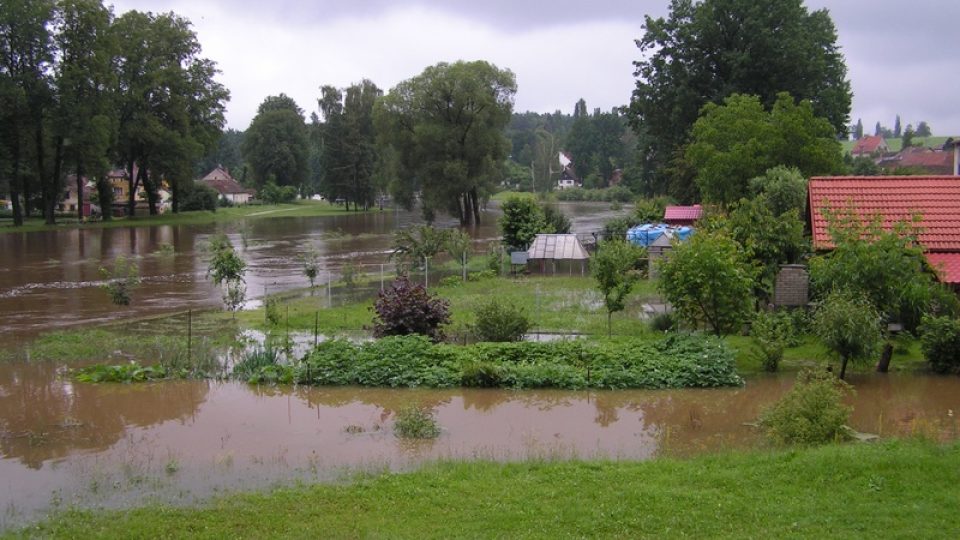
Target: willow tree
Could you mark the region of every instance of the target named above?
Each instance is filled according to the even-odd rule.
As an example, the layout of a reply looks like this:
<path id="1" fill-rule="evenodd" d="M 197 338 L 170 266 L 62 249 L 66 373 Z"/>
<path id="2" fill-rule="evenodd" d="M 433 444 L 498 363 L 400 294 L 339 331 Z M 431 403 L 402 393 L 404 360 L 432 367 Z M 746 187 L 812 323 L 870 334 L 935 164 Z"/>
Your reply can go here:
<path id="1" fill-rule="evenodd" d="M 426 68 L 420 75 L 400 83 L 378 102 L 375 113 L 375 122 L 381 144 L 395 148 L 400 158 L 400 181 L 395 184 L 395 196 L 401 201 L 412 202 L 411 194 L 419 189 L 425 215 L 430 216 L 441 209 L 458 218 L 462 225 L 471 225 L 480 223 L 479 207 L 481 198 L 498 180 L 500 163 L 507 157 L 510 145 L 503 132 L 510 120 L 517 86 L 512 71 L 500 69 L 486 61 L 460 62 L 442 63 Z"/>

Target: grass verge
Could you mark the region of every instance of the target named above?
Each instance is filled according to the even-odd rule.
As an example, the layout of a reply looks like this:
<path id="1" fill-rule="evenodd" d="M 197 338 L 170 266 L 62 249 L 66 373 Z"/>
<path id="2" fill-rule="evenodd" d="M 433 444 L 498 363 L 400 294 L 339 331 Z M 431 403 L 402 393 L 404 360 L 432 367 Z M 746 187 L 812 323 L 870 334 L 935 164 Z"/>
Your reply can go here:
<path id="1" fill-rule="evenodd" d="M 248 205 L 225 208 L 218 208 L 216 212 L 202 211 L 181 212 L 177 214 L 170 213 L 154 216 L 145 215 L 128 218 L 115 218 L 110 221 L 93 221 L 80 224 L 75 218 L 61 218 L 56 225 L 46 225 L 42 219 L 27 219 L 22 227 L 14 227 L 9 220 L 0 221 L 0 233 L 47 231 L 74 229 L 132 227 L 162 225 L 193 225 L 226 222 L 242 219 L 253 219 L 283 217 L 307 217 L 347 214 L 344 207 L 316 201 L 298 201 L 294 203 L 273 205 Z"/>
<path id="2" fill-rule="evenodd" d="M 200 508 L 175 508 L 153 505 L 129 511 L 74 511 L 61 514 L 16 535 L 58 538 L 309 538 L 474 538 L 511 537 L 750 538 L 773 537 L 824 538 L 951 538 L 960 527 L 956 486 L 960 483 L 960 445 L 938 446 L 928 443 L 893 441 L 875 445 L 833 445 L 814 449 L 726 453 L 687 460 L 662 459 L 646 462 L 606 462 L 446 463 L 428 466 L 416 472 L 362 477 L 345 485 L 302 486 L 268 493 L 227 496 Z"/>

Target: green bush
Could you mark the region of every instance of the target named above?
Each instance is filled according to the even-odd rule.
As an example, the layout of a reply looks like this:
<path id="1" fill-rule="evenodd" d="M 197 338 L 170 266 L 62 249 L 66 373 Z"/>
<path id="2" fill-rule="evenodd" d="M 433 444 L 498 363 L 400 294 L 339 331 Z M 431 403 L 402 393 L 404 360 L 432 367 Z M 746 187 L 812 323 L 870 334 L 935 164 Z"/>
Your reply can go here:
<path id="1" fill-rule="evenodd" d="M 235 364 L 232 370 L 232 376 L 247 380 L 252 376 L 259 373 L 265 366 L 275 366 L 279 364 L 279 351 L 268 344 L 263 347 L 256 347 L 251 350 L 245 351 L 240 361 Z"/>
<path id="2" fill-rule="evenodd" d="M 270 182 L 260 189 L 259 196 L 265 203 L 270 204 L 289 203 L 295 201 L 298 194 L 296 187 L 291 186 L 279 186 L 274 183 Z"/>
<path id="3" fill-rule="evenodd" d="M 179 211 L 193 211 L 206 210 L 214 212 L 216 211 L 219 195 L 217 191 L 206 184 L 194 182 L 196 183 L 185 183 L 181 187 L 179 206 Z"/>
<path id="4" fill-rule="evenodd" d="M 640 340 L 595 343 L 569 342 L 535 343 L 528 342 L 480 343 L 469 346 L 433 344 L 424 336 L 397 336 L 357 345 L 341 340 L 323 342 L 295 367 L 295 382 L 307 384 L 406 387 L 449 387 L 458 385 L 484 387 L 534 388 L 551 387 L 569 389 L 594 388 L 669 388 L 733 386 L 742 384 L 742 380 L 735 372 L 734 355 L 723 341 L 709 336 L 680 334 L 655 342 Z"/>
<path id="5" fill-rule="evenodd" d="M 182 376 L 178 373 L 173 373 L 161 366 L 144 366 L 132 362 L 128 364 L 114 365 L 97 364 L 78 369 L 74 375 L 77 381 L 88 383 L 115 382 L 125 383 L 153 381 Z"/>
<path id="6" fill-rule="evenodd" d="M 803 371 L 798 376 L 795 386 L 779 401 L 761 415 L 760 424 L 770 439 L 779 444 L 817 445 L 848 439 L 850 430 L 846 427 L 852 408 L 841 403 L 844 395 L 853 391 L 851 387 L 828 372 Z"/>
<path id="7" fill-rule="evenodd" d="M 666 332 L 672 330 L 675 326 L 675 322 L 672 313 L 658 313 L 649 320 L 648 325 L 651 330 L 655 332 Z"/>
<path id="8" fill-rule="evenodd" d="M 943 317 L 924 317 L 921 326 L 921 346 L 924 356 L 929 363 L 933 371 L 939 373 L 955 373 L 960 372 L 960 320 L 945 316 Z"/>
<path id="9" fill-rule="evenodd" d="M 520 341 L 531 326 L 531 322 L 524 308 L 512 302 L 495 297 L 488 302 L 476 309 L 476 323 L 473 329 L 479 341 L 490 342 L 505 342 Z"/>
<path id="10" fill-rule="evenodd" d="M 751 328 L 751 334 L 760 352 L 762 364 L 765 370 L 771 372 L 777 371 L 779 363 L 782 359 L 785 348 L 793 335 L 793 319 L 788 315 L 783 315 L 787 312 L 773 312 L 761 311 L 755 315 Z"/>
<path id="11" fill-rule="evenodd" d="M 441 432 L 440 426 L 435 419 L 431 410 L 415 406 L 409 406 L 401 409 L 396 413 L 396 417 L 394 425 L 395 435 L 401 438 L 420 439 L 430 439 L 438 437 Z"/>

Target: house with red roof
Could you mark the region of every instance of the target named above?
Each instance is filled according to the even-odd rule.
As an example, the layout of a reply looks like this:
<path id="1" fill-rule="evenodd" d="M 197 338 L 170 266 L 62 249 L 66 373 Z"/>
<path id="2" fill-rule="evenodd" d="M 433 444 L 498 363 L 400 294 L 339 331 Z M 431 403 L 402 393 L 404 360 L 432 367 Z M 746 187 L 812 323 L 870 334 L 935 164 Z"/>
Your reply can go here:
<path id="1" fill-rule="evenodd" d="M 255 192 L 252 190 L 245 188 L 230 175 L 229 171 L 221 166 L 218 166 L 201 179 L 199 181 L 204 184 L 211 187 L 219 193 L 220 197 L 229 201 L 234 204 L 245 204 L 249 203 Z"/>
<path id="2" fill-rule="evenodd" d="M 909 168 L 914 172 L 920 172 L 931 175 L 954 175 L 954 153 L 942 150 L 937 150 L 924 147 L 910 147 L 893 156 L 883 158 L 878 162 L 878 166 L 885 171 L 896 174 L 897 169 Z"/>
<path id="3" fill-rule="evenodd" d="M 874 136 L 865 136 L 857 140 L 850 153 L 854 157 L 869 157 L 883 154 L 889 151 L 886 141 L 881 135 Z"/>
<path id="4" fill-rule="evenodd" d="M 833 248 L 825 212 L 851 210 L 865 222 L 878 218 L 884 229 L 891 230 L 899 223 L 911 223 L 915 216 L 920 216 L 918 242 L 923 247 L 929 263 L 937 270 L 941 281 L 955 287 L 960 286 L 960 175 L 931 176 L 813 177 L 809 183 L 809 207 L 814 250 L 828 250 Z"/>
<path id="5" fill-rule="evenodd" d="M 663 222 L 670 225 L 679 226 L 691 226 L 703 216 L 703 210 L 701 205 L 685 206 L 680 206 L 672 205 L 666 207 L 665 210 Z"/>

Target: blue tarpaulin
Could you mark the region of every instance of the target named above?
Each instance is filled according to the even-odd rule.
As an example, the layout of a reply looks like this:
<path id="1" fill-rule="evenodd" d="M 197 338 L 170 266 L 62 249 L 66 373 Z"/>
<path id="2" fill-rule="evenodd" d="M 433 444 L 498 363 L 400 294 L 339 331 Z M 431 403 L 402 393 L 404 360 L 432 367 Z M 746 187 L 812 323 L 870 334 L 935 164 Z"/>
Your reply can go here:
<path id="1" fill-rule="evenodd" d="M 626 234 L 626 239 L 633 244 L 645 247 L 649 246 L 662 236 L 666 235 L 668 239 L 676 238 L 682 241 L 686 240 L 693 232 L 693 228 L 688 226 L 672 226 L 664 224 L 644 224 L 629 229 Z"/>

